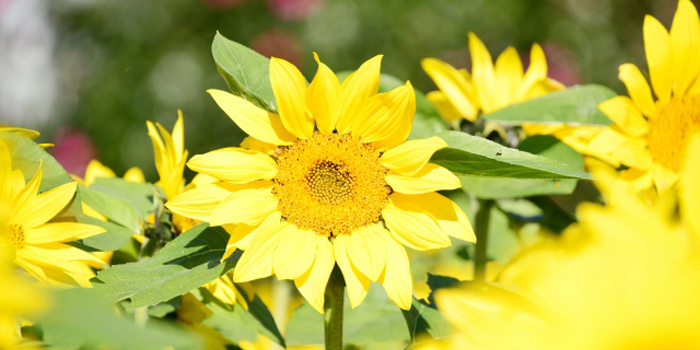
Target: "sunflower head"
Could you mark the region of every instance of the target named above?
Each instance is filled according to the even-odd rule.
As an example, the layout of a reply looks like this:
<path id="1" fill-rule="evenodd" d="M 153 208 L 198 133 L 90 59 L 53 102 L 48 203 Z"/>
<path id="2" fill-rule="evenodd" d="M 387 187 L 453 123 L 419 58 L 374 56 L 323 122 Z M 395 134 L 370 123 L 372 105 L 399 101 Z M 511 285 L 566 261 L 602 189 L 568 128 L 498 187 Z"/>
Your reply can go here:
<path id="1" fill-rule="evenodd" d="M 281 279 L 293 279 L 302 295 L 322 313 L 324 289 L 334 265 L 339 265 L 345 279 L 352 306 L 357 306 L 365 296 L 372 280 L 381 282 L 392 300 L 403 308 L 410 308 L 412 284 L 405 245 L 418 250 L 434 249 L 449 246 L 451 236 L 470 241 L 475 239 L 466 215 L 452 202 L 434 191 L 459 188 L 461 184 L 457 177 L 442 167 L 429 163 L 432 153 L 447 146 L 441 138 L 405 141 L 410 131 L 415 110 L 415 94 L 409 82 L 388 92 L 378 93 L 381 55 L 370 59 L 341 83 L 333 72 L 316 57 L 319 69 L 309 86 L 299 71 L 289 62 L 275 58 L 270 60 L 269 75 L 279 114 L 262 110 L 246 100 L 223 91 L 213 90 L 208 91 L 217 103 L 238 126 L 250 135 L 242 144 L 243 148 L 226 148 L 195 156 L 187 163 L 190 168 L 220 181 L 183 192 L 165 204 L 175 213 L 226 227 L 231 236 L 225 257 L 238 248 L 245 251 L 234 270 L 234 282 L 243 282 L 274 275 Z"/>

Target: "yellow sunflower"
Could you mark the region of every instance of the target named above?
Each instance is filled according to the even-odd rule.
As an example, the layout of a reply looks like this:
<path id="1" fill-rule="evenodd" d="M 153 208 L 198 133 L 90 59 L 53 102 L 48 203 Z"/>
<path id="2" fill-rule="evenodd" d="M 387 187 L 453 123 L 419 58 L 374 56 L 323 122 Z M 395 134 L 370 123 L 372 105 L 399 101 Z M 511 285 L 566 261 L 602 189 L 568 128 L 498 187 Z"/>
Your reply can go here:
<path id="1" fill-rule="evenodd" d="M 526 252 L 502 273 L 500 280 L 507 288 L 478 287 L 467 290 L 440 290 L 436 296 L 437 304 L 458 332 L 451 339 L 424 349 L 612 349 L 700 349 L 700 298 L 700 223 L 697 213 L 700 208 L 700 160 L 688 154 L 681 172 L 681 221 L 674 210 L 663 213 L 648 206 L 626 187 L 617 187 L 614 204 L 605 207 L 591 204 L 581 205 L 577 213 L 582 223 L 568 229 L 559 242 L 542 244 Z M 700 136 L 690 142 L 688 153 L 700 152 Z"/>
<path id="2" fill-rule="evenodd" d="M 34 140 L 40 136 L 40 132 L 33 130 L 24 128 L 8 127 L 0 127 L 0 132 L 5 132 L 17 134 L 28 138 Z M 41 148 L 46 148 L 53 147 L 53 144 L 49 143 L 42 143 L 38 144 Z"/>
<path id="3" fill-rule="evenodd" d="M 226 254 L 238 248 L 245 250 L 234 271 L 234 282 L 243 282 L 275 275 L 280 279 L 293 279 L 300 292 L 315 309 L 322 313 L 325 287 L 336 262 L 343 273 L 352 307 L 359 305 L 367 293 L 371 281 L 381 282 L 390 298 L 402 309 L 410 309 L 412 289 L 408 260 L 404 245 L 417 250 L 435 249 L 451 245 L 450 236 L 473 242 L 475 238 L 468 219 L 458 206 L 435 191 L 459 188 L 461 184 L 456 176 L 444 168 L 427 162 L 436 150 L 446 147 L 446 143 L 437 137 L 404 142 L 410 131 L 415 108 L 415 96 L 410 83 L 385 93 L 378 93 L 381 55 L 367 61 L 341 84 L 333 72 L 316 58 L 320 67 L 309 87 L 298 69 L 285 60 L 274 58 L 270 61 L 269 76 L 280 114 L 268 112 L 237 96 L 218 90 L 209 91 L 216 102 L 235 123 L 255 140 L 243 141 L 253 149 L 226 148 L 195 156 L 188 163 L 189 168 L 222 181 L 182 193 L 165 204 L 175 213 L 209 222 L 213 225 L 235 224 Z"/>
<path id="4" fill-rule="evenodd" d="M 700 130 L 700 82 L 697 78 L 700 68 L 700 60 L 696 59 L 700 50 L 700 22 L 696 8 L 689 0 L 680 0 L 670 32 L 654 17 L 647 15 L 643 27 L 645 49 L 650 76 L 651 88 L 637 66 L 628 62 L 619 67 L 619 77 L 626 86 L 630 97 L 619 96 L 602 103 L 599 107 L 614 123 L 593 139 L 588 146 L 588 153 L 610 162 L 614 166 L 623 165 L 629 168 L 624 177 L 634 182 L 639 191 L 655 187 L 661 193 L 677 182 L 686 150 L 689 133 Z"/>
<path id="5" fill-rule="evenodd" d="M 13 170 L 10 150 L 4 142 L 0 141 L 0 205 L 10 209 L 0 213 L 0 235 L 13 243 L 16 264 L 35 277 L 51 285 L 64 286 L 75 284 L 85 287 L 91 287 L 89 279 L 95 276 L 87 263 L 92 262 L 100 263 L 99 259 L 88 253 L 64 243 L 86 238 L 104 232 L 104 228 L 86 224 L 66 221 L 58 222 L 48 222 L 62 211 L 71 201 L 76 191 L 76 183 L 68 183 L 37 195 L 42 176 L 41 166 L 29 183 L 25 183 L 24 177 L 21 171 L 17 169 Z"/>

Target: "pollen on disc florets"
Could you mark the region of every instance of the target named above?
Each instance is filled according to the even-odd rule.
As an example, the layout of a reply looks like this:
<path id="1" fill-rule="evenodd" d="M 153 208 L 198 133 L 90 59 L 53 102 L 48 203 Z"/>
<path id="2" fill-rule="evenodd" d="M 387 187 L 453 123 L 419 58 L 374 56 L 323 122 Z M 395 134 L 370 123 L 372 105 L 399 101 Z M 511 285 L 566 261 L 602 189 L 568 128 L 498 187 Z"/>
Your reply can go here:
<path id="1" fill-rule="evenodd" d="M 681 170 L 688 136 L 693 132 L 700 131 L 700 97 L 692 97 L 694 98 L 676 99 L 672 100 L 669 104 L 661 108 L 657 116 L 649 119 L 650 129 L 647 142 L 648 148 L 654 161 L 660 164 L 671 171 L 678 172 Z"/>
<path id="2" fill-rule="evenodd" d="M 11 224 L 3 227 L 1 224 L 0 226 L 0 236 L 4 237 L 10 241 L 16 249 L 20 248 L 24 245 L 25 241 L 25 237 L 24 230 L 22 226 L 17 224 Z"/>
<path id="3" fill-rule="evenodd" d="M 273 192 L 279 200 L 278 207 L 284 218 L 303 229 L 310 229 L 330 237 L 351 232 L 356 228 L 378 222 L 391 190 L 384 179 L 388 171 L 379 161 L 379 152 L 369 144 L 364 144 L 349 134 L 339 135 L 334 133 L 327 135 L 316 132 L 311 138 L 297 141 L 287 148 L 279 151 L 278 156 L 279 171 L 275 179 Z"/>

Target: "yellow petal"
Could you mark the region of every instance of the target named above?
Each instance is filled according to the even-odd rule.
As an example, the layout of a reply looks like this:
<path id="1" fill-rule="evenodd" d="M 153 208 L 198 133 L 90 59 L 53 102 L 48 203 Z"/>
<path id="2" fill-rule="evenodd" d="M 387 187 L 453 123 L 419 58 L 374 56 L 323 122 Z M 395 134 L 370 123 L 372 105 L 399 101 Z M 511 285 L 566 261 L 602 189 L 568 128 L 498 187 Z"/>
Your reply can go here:
<path id="1" fill-rule="evenodd" d="M 412 292 L 413 288 L 409 262 L 405 248 L 388 236 L 383 236 L 387 249 L 387 262 L 385 271 L 379 280 L 383 286 L 389 298 L 397 304 L 402 310 L 409 310 L 412 302 Z"/>
<path id="2" fill-rule="evenodd" d="M 208 174 L 221 180 L 237 184 L 243 184 L 258 180 L 269 180 L 273 178 L 277 175 L 277 163 L 265 153 L 257 151 L 246 150 L 241 148 L 225 148 L 206 153 L 201 155 L 196 155 L 187 162 L 188 167 L 197 172 Z"/>
<path id="3" fill-rule="evenodd" d="M 17 213 L 29 209 L 34 203 L 34 199 L 37 195 L 42 178 L 43 170 L 42 164 L 41 163 L 36 173 L 30 181 L 16 193 L 13 193 L 12 207 L 10 213 L 10 217 L 17 215 Z"/>
<path id="4" fill-rule="evenodd" d="M 653 88 L 657 98 L 665 104 L 670 100 L 672 74 L 671 73 L 671 44 L 669 36 L 665 28 L 658 20 L 648 14 L 645 18 L 643 28 L 645 50 Z"/>
<path id="5" fill-rule="evenodd" d="M 314 57 L 318 64 L 318 69 L 316 75 L 306 91 L 306 104 L 315 121 L 319 131 L 325 134 L 329 134 L 335 129 L 340 113 L 341 103 L 341 89 L 340 84 L 335 74 L 324 64 L 319 60 L 318 55 L 314 52 Z"/>
<path id="6" fill-rule="evenodd" d="M 74 181 L 54 188 L 35 197 L 31 205 L 24 208 L 11 219 L 11 222 L 22 224 L 26 228 L 32 228 L 47 222 L 65 208 L 68 203 L 72 200 L 75 194 L 77 185 Z"/>
<path id="7" fill-rule="evenodd" d="M 190 190 L 184 191 L 168 201 L 165 206 L 173 212 L 179 215 L 203 221 L 210 221 L 212 213 L 218 205 L 235 191 L 237 187 L 222 183 L 204 185 Z"/>
<path id="8" fill-rule="evenodd" d="M 445 94 L 441 91 L 431 91 L 425 96 L 436 108 L 442 117 L 448 124 L 453 125 L 457 125 L 461 121 L 463 117 L 451 102 L 447 98 Z M 474 114 L 469 116 L 464 116 L 467 120 L 474 121 L 478 115 Z"/>
<path id="9" fill-rule="evenodd" d="M 103 165 L 102 163 L 95 159 L 92 159 L 89 163 L 86 169 L 85 176 L 85 186 L 89 186 L 94 182 L 96 178 L 109 178 L 116 177 L 115 173 L 109 168 Z"/>
<path id="10" fill-rule="evenodd" d="M 690 0 L 679 0 L 678 6 L 670 32 L 670 40 L 672 52 L 673 63 L 671 69 L 673 76 L 673 91 L 676 96 L 682 96 L 697 77 L 700 70 L 700 60 L 696 59 L 700 48 L 700 21 L 697 10 Z"/>
<path id="11" fill-rule="evenodd" d="M 382 235 L 391 235 L 388 231 L 376 224 L 372 224 L 357 229 L 348 235 L 349 239 L 347 246 L 347 254 L 350 261 L 360 272 L 372 281 L 376 281 L 384 269 L 386 262 L 386 249 Z"/>
<path id="12" fill-rule="evenodd" d="M 649 169 L 653 165 L 653 160 L 649 151 L 648 152 L 646 141 L 642 138 L 628 138 L 624 143 L 615 149 L 612 153 L 614 158 L 620 160 L 620 162 L 630 167 L 645 170 Z"/>
<path id="13" fill-rule="evenodd" d="M 301 294 L 309 303 L 313 307 L 320 313 L 324 313 L 324 293 L 331 273 L 335 265 L 333 246 L 324 235 L 315 235 L 316 247 L 315 259 L 311 268 L 304 274 L 294 280 L 296 286 Z"/>
<path id="14" fill-rule="evenodd" d="M 275 210 L 277 210 L 278 200 L 271 192 L 271 182 L 262 182 L 249 184 L 251 188 L 239 190 L 233 193 L 221 202 L 212 213 L 210 222 L 212 226 L 215 226 L 232 223 L 243 223 L 249 225 L 258 225 Z"/>
<path id="15" fill-rule="evenodd" d="M 480 106 L 487 113 L 495 110 L 497 105 L 497 99 L 500 92 L 496 90 L 496 86 L 492 59 L 487 49 L 478 37 L 474 33 L 469 33 L 469 47 L 472 60 L 472 69 L 473 83 L 476 89 Z"/>
<path id="16" fill-rule="evenodd" d="M 407 141 L 397 147 L 390 149 L 383 153 L 380 159 L 382 165 L 394 172 L 402 175 L 411 176 L 419 172 L 428 162 L 435 151 L 447 147 L 447 143 L 439 137 L 435 136 L 426 139 L 412 140 Z"/>
<path id="17" fill-rule="evenodd" d="M 370 286 L 370 280 L 359 271 L 351 262 L 348 256 L 348 251 L 350 243 L 350 235 L 340 235 L 335 237 L 333 242 L 335 258 L 338 265 L 343 275 L 346 285 L 351 306 L 353 309 L 359 305 L 360 305 L 366 296 Z"/>
<path id="18" fill-rule="evenodd" d="M 290 132 L 286 130 L 279 116 L 261 109 L 253 104 L 239 97 L 220 90 L 211 89 L 207 91 L 212 97 L 223 111 L 233 120 L 236 125 L 249 135 L 264 142 L 276 145 L 288 145 L 292 143 L 295 138 Z"/>
<path id="19" fill-rule="evenodd" d="M 312 136 L 314 129 L 314 120 L 308 116 L 307 117 L 305 99 L 306 91 L 306 82 L 302 74 L 294 65 L 287 61 L 279 58 L 272 57 L 270 61 L 269 74 L 272 87 L 278 107 L 280 117 L 283 124 L 287 130 L 299 138 L 305 139 Z"/>
<path id="20" fill-rule="evenodd" d="M 697 156 L 700 152 L 700 135 L 697 134 L 691 135 L 685 154 L 684 168 L 681 172 L 681 209 L 684 217 L 697 237 L 696 239 L 700 239 L 700 215 L 696 215 L 700 212 L 700 160 Z"/>
<path id="21" fill-rule="evenodd" d="M 396 127 L 391 131 L 387 137 L 373 144 L 375 148 L 381 152 L 401 145 L 409 135 L 411 130 L 416 109 L 415 94 L 412 89 L 408 101 L 404 107 L 397 112 L 397 120 Z"/>
<path id="22" fill-rule="evenodd" d="M 281 212 L 276 211 L 271 214 L 258 226 L 253 226 L 244 224 L 232 225 L 224 225 L 222 226 L 230 235 L 225 252 L 222 258 L 222 261 L 229 257 L 236 249 L 247 250 L 249 247 L 253 237 L 266 226 L 273 224 L 279 224 L 281 220 Z"/>
<path id="23" fill-rule="evenodd" d="M 469 242 L 476 242 L 476 237 L 469 219 L 459 206 L 449 199 L 436 192 L 429 192 L 429 193 L 414 195 L 407 195 L 396 193 L 391 195 L 392 202 L 399 207 L 427 214 L 433 219 L 437 221 L 438 225 L 444 232 L 453 237 Z"/>
<path id="24" fill-rule="evenodd" d="M 667 169 L 659 164 L 654 164 L 651 170 L 655 186 L 660 193 L 664 192 L 669 189 L 677 182 L 679 178 L 678 174 L 672 171 Z"/>
<path id="25" fill-rule="evenodd" d="M 274 252 L 279 242 L 280 236 L 292 228 L 289 224 L 280 223 L 276 224 L 267 225 L 254 236 L 249 247 L 242 255 L 236 265 L 234 272 L 234 282 L 239 283 L 272 276 L 273 270 L 272 263 Z"/>
<path id="26" fill-rule="evenodd" d="M 617 96 L 600 104 L 598 108 L 602 111 L 618 126 L 628 134 L 632 136 L 641 136 L 645 134 L 649 131 L 649 126 L 647 122 L 630 98 L 623 96 Z"/>
<path id="27" fill-rule="evenodd" d="M 502 108 L 509 104 L 519 102 L 520 98 L 520 86 L 523 79 L 523 69 L 521 61 L 517 51 L 514 47 L 510 46 L 504 51 L 500 55 L 496 60 L 495 69 L 496 89 L 501 92 L 497 97 L 498 104 L 496 108 Z"/>
<path id="28" fill-rule="evenodd" d="M 354 72 L 344 80 L 341 86 L 342 94 L 342 107 L 336 128 L 340 134 L 344 134 L 350 131 L 353 121 L 368 98 L 376 94 L 379 86 L 382 55 L 377 55 L 361 65 L 358 70 Z"/>
<path id="29" fill-rule="evenodd" d="M 637 66 L 630 63 L 624 63 L 619 68 L 619 79 L 625 84 L 629 94 L 635 104 L 645 116 L 653 116 L 656 114 L 655 107 L 650 88 L 647 82 Z"/>
<path id="30" fill-rule="evenodd" d="M 25 241 L 30 244 L 42 244 L 56 242 L 68 242 L 86 238 L 102 233 L 107 232 L 103 227 L 81 223 L 71 222 L 53 222 L 41 225 L 34 228 L 26 229 L 25 232 Z"/>
<path id="31" fill-rule="evenodd" d="M 447 247 L 452 244 L 447 234 L 439 227 L 437 222 L 430 216 L 424 212 L 418 207 L 409 203 L 400 201 L 395 204 L 390 196 L 390 203 L 382 210 L 382 216 L 391 234 L 394 239 L 411 248 L 420 251 Z"/>
<path id="32" fill-rule="evenodd" d="M 435 83 L 447 99 L 458 113 L 466 119 L 473 120 L 478 113 L 478 102 L 476 98 L 471 83 L 456 69 L 450 65 L 440 60 L 432 58 L 428 58 L 421 61 L 422 67 Z"/>
<path id="33" fill-rule="evenodd" d="M 405 133 L 404 139 L 409 134 L 404 131 L 407 125 L 409 132 L 412 122 L 412 117 L 415 112 L 415 94 L 409 81 L 405 85 L 396 88 L 388 92 L 375 95 L 365 101 L 364 107 L 360 110 L 358 115 L 353 119 L 352 126 L 352 135 L 361 137 L 362 142 L 372 142 L 384 140 L 397 132 Z M 411 121 L 406 120 L 407 115 L 410 115 Z"/>
<path id="34" fill-rule="evenodd" d="M 291 225 L 294 229 L 288 229 L 280 236 L 278 245 L 273 258 L 273 270 L 278 279 L 294 279 L 300 276 L 309 270 L 313 262 L 316 251 L 316 235 L 313 231 L 300 229 Z"/>
<path id="35" fill-rule="evenodd" d="M 12 189 L 11 181 L 10 180 L 12 176 L 12 161 L 10 152 L 5 142 L 0 139 L 0 199 L 7 200 L 9 201 L 11 197 Z M 8 211 L 11 208 L 7 208 Z"/>
<path id="36" fill-rule="evenodd" d="M 548 70 L 546 58 L 540 44 L 534 43 L 530 53 L 530 64 L 524 76 L 520 94 L 523 96 L 527 96 L 531 94 L 530 92 L 534 87 L 542 82 L 547 80 L 547 72 Z"/>
<path id="37" fill-rule="evenodd" d="M 385 177 L 386 181 L 395 192 L 407 194 L 417 194 L 442 190 L 449 190 L 461 187 L 461 182 L 455 175 L 448 170 L 435 164 L 428 163 L 418 172 L 412 176 L 408 176 L 390 173 Z"/>
<path id="38" fill-rule="evenodd" d="M 126 181 L 137 183 L 145 183 L 145 177 L 143 173 L 140 168 L 136 167 L 132 167 L 126 171 L 123 177 Z"/>
<path id="39" fill-rule="evenodd" d="M 175 153 L 179 155 L 183 154 L 185 152 L 184 145 L 184 122 L 182 112 L 179 108 L 178 110 L 178 117 L 172 131 L 172 137 Z"/>

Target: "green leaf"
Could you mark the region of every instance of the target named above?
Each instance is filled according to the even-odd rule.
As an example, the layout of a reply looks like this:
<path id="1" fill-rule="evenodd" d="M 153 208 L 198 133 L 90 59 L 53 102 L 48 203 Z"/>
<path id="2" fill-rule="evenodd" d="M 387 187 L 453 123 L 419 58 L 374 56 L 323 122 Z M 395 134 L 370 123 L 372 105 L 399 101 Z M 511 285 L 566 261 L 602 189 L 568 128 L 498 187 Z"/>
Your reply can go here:
<path id="1" fill-rule="evenodd" d="M 230 235 L 221 227 L 208 228 L 208 224 L 203 223 L 185 232 L 169 243 L 151 258 L 138 262 L 114 266 L 99 273 L 94 284 L 95 289 L 105 296 L 109 301 L 114 302 L 131 298 L 130 308 L 154 305 L 166 301 L 190 291 L 224 274 L 233 268 L 241 254 L 234 254 L 222 263 L 220 262 Z"/>
<path id="2" fill-rule="evenodd" d="M 131 205 L 141 219 L 145 219 L 153 212 L 154 206 L 153 202 L 154 192 L 154 186 L 148 183 L 138 183 L 127 181 L 121 178 L 97 178 L 93 184 L 89 186 L 90 189 L 102 192 L 119 199 Z"/>
<path id="3" fill-rule="evenodd" d="M 80 222 L 95 225 L 104 228 L 106 232 L 82 240 L 78 243 L 72 244 L 86 251 L 115 251 L 120 249 L 127 245 L 133 235 L 132 230 L 123 226 L 110 222 L 106 222 L 86 216 L 76 218 Z"/>
<path id="4" fill-rule="evenodd" d="M 590 175 L 575 168 L 568 164 L 545 157 L 507 147 L 483 138 L 456 131 L 446 131 L 437 135 L 447 142 L 448 148 L 437 151 L 433 156 L 431 161 L 446 168 L 454 173 L 462 175 L 476 175 L 493 177 L 512 178 L 548 179 L 561 179 L 565 178 L 584 179 L 590 179 Z"/>
<path id="5" fill-rule="evenodd" d="M 212 45 L 212 52 L 214 60 L 220 73 L 226 82 L 233 94 L 240 96 L 262 108 L 272 112 L 276 112 L 276 104 L 269 77 L 269 59 L 261 55 L 249 48 L 236 42 L 230 40 L 217 32 Z"/>
<path id="6" fill-rule="evenodd" d="M 53 348 L 69 349 L 86 348 L 99 348 L 141 350 L 163 349 L 169 346 L 179 349 L 189 349 L 202 348 L 201 340 L 188 330 L 173 323 L 158 322 L 150 320 L 145 328 L 135 325 L 130 318 L 117 316 L 112 306 L 89 289 L 82 289 L 78 288 L 55 293 L 54 308 L 37 322 L 42 326 L 45 342 Z"/>
<path id="7" fill-rule="evenodd" d="M 573 192 L 578 181 L 574 179 L 522 179 L 478 176 L 474 175 L 464 175 L 459 176 L 463 186 L 463 190 L 483 199 L 493 199 L 523 197 L 539 195 L 568 194 Z M 518 149 L 549 158 L 568 164 L 578 170 L 583 170 L 583 157 L 572 148 L 552 136 L 546 135 L 536 135 L 527 138 L 518 145 Z"/>
<path id="8" fill-rule="evenodd" d="M 42 181 L 40 185 L 39 191 L 44 192 L 63 184 L 73 182 L 73 180 L 56 160 L 49 154 L 32 140 L 26 137 L 12 133 L 0 132 L 0 139 L 6 143 L 11 153 L 13 169 L 18 169 L 22 171 L 26 181 L 29 181 L 36 173 L 41 163 L 43 171 Z"/>
<path id="9" fill-rule="evenodd" d="M 576 85 L 565 90 L 549 93 L 540 97 L 506 107 L 491 113 L 483 114 L 482 118 L 512 125 L 517 125 L 525 123 L 544 123 L 548 124 L 559 123 L 565 123 L 571 125 L 587 125 L 606 126 L 612 123 L 603 112 L 598 109 L 599 104 L 617 95 L 614 91 L 604 86 L 590 84 L 592 85 Z"/>
<path id="10" fill-rule="evenodd" d="M 252 301 L 248 303 L 248 311 L 239 304 L 233 305 L 229 305 L 222 302 L 215 298 L 207 289 L 200 288 L 192 291 L 193 295 L 198 299 L 203 302 L 208 309 L 212 311 L 212 315 L 203 320 L 202 324 L 218 331 L 225 337 L 230 340 L 237 343 L 244 340 L 253 341 L 257 339 L 258 333 L 262 334 L 284 347 L 286 346 L 284 339 L 279 330 L 270 312 L 258 296 L 255 296 Z M 250 300 L 242 289 L 239 289 L 246 299 Z"/>
<path id="11" fill-rule="evenodd" d="M 141 222 L 138 215 L 133 207 L 129 204 L 118 198 L 94 189 L 79 185 L 79 190 L 83 202 L 103 215 L 108 219 L 131 230 L 133 234 L 141 231 Z"/>

